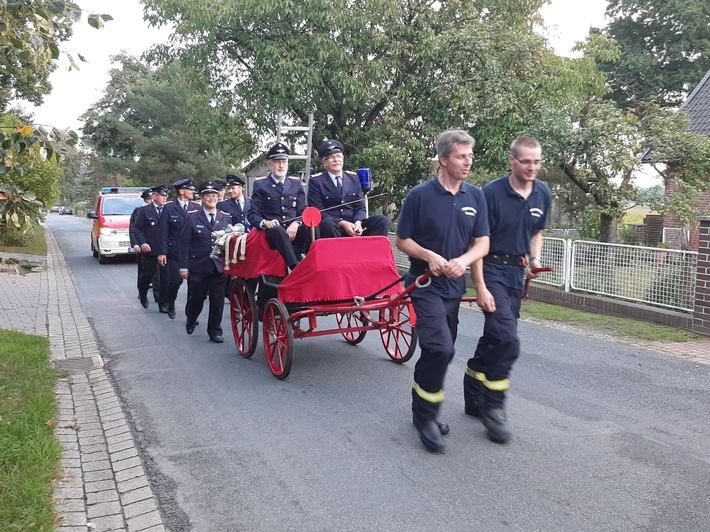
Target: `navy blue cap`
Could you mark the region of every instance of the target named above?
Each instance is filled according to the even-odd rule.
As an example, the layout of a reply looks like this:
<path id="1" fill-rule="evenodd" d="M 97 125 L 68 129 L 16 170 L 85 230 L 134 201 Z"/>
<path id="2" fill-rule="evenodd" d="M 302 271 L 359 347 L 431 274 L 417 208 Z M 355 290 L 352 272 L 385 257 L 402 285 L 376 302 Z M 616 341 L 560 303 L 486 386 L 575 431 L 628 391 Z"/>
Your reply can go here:
<path id="1" fill-rule="evenodd" d="M 152 189 L 148 188 L 141 193 L 141 198 L 144 199 L 148 199 L 152 197 Z"/>
<path id="2" fill-rule="evenodd" d="M 271 160 L 283 160 L 289 158 L 290 150 L 285 144 L 281 143 L 275 143 L 269 150 L 267 154 L 267 158 Z"/>
<path id="3" fill-rule="evenodd" d="M 337 153 L 344 153 L 344 148 L 343 144 L 339 141 L 334 139 L 329 139 L 322 143 L 317 150 L 319 157 L 322 159 L 330 155 Z"/>
<path id="4" fill-rule="evenodd" d="M 192 178 L 185 178 L 187 179 L 182 179 L 177 181 L 173 183 L 172 184 L 176 191 L 182 189 L 195 190 L 195 188 L 193 184 L 192 183 Z"/>
<path id="5" fill-rule="evenodd" d="M 214 193 L 219 194 L 220 188 L 216 181 L 205 181 L 199 185 L 198 191 L 200 195 L 207 193 Z"/>
<path id="6" fill-rule="evenodd" d="M 245 181 L 240 177 L 236 175 L 232 174 L 228 174 L 225 179 L 227 180 L 227 185 L 230 186 L 234 186 L 236 185 L 243 186 L 245 185 Z"/>
<path id="7" fill-rule="evenodd" d="M 153 193 L 157 193 L 162 195 L 164 196 L 168 196 L 168 190 L 166 185 L 159 185 L 152 187 L 151 190 Z"/>

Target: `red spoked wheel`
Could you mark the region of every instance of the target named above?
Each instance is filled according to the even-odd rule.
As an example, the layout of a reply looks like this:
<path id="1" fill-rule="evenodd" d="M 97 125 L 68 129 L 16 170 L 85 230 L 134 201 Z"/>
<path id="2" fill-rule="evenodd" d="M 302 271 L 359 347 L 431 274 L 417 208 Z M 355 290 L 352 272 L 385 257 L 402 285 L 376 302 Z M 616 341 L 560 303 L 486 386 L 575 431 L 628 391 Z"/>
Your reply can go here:
<path id="1" fill-rule="evenodd" d="M 389 357 L 396 363 L 404 363 L 411 359 L 416 349 L 417 343 L 417 335 L 415 327 L 412 326 L 410 321 L 411 311 L 408 303 L 404 303 L 396 307 L 388 307 L 380 312 L 380 320 L 386 324 L 380 330 L 381 338 L 386 351 Z"/>
<path id="2" fill-rule="evenodd" d="M 288 318 L 288 312 L 284 304 L 276 299 L 270 299 L 265 306 L 263 316 L 263 341 L 267 362 L 271 371 L 276 378 L 283 380 L 290 374 L 293 358 L 293 333 Z"/>
<path id="3" fill-rule="evenodd" d="M 258 320 L 257 307 L 254 292 L 243 279 L 235 278 L 232 282 L 230 297 L 230 312 L 233 335 L 237 349 L 243 357 L 248 358 L 254 354 L 258 341 Z"/>
<path id="4" fill-rule="evenodd" d="M 336 313 L 336 318 L 338 325 L 341 329 L 345 329 L 364 326 L 366 322 L 361 313 L 357 312 L 350 313 L 349 312 L 344 314 Z M 356 345 L 363 341 L 366 335 L 367 331 L 357 331 L 353 332 L 349 331 L 340 331 L 346 342 L 352 345 Z"/>

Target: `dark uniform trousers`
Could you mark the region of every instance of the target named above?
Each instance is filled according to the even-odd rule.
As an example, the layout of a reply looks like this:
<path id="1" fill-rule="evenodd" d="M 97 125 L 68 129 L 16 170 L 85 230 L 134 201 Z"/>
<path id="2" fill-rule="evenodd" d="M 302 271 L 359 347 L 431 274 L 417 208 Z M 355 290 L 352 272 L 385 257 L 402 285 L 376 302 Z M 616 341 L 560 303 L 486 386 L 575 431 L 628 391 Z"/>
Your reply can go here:
<path id="1" fill-rule="evenodd" d="M 363 232 L 363 236 L 387 236 L 389 229 L 391 225 L 391 221 L 384 215 L 376 215 L 365 219 L 361 223 L 363 228 L 368 230 Z M 328 216 L 324 216 L 320 225 L 320 236 L 324 238 L 341 237 L 346 235 L 345 231 L 339 226 L 336 218 Z"/>
<path id="2" fill-rule="evenodd" d="M 479 341 L 473 358 L 469 359 L 464 377 L 464 397 L 466 405 L 490 408 L 503 408 L 505 404 L 506 391 L 509 387 L 509 377 L 511 369 L 520 352 L 520 343 L 517 331 L 517 326 L 522 300 L 522 290 L 508 287 L 501 283 L 493 282 L 486 284 L 495 301 L 496 309 L 494 313 L 485 313 L 486 317 L 483 333 Z"/>
<path id="3" fill-rule="evenodd" d="M 457 335 L 460 298 L 444 298 L 430 291 L 416 289 L 410 294 L 416 315 L 416 326 L 421 352 L 420 357 L 416 364 L 414 374 L 414 385 L 412 393 L 412 407 L 414 419 L 420 422 L 435 420 L 444 397 L 443 384 L 447 368 L 455 353 L 454 345 Z"/>
<path id="4" fill-rule="evenodd" d="M 140 253 L 136 259 L 140 261 L 139 278 L 138 288 L 139 294 L 147 294 L 152 282 L 153 284 L 153 294 L 159 305 L 167 304 L 168 290 L 168 276 L 165 268 L 159 265 L 157 260 L 157 256 Z"/>
<path id="5" fill-rule="evenodd" d="M 311 228 L 302 223 L 298 228 L 296 236 L 293 241 L 291 241 L 285 228 L 280 225 L 266 230 L 266 238 L 271 248 L 277 250 L 284 259 L 288 267 L 292 269 L 300 261 L 296 254 L 296 250 L 300 253 L 307 253 L 312 243 L 312 235 Z M 316 229 L 318 238 L 318 227 Z"/>
<path id="6" fill-rule="evenodd" d="M 190 272 L 188 278 L 189 297 L 186 306 L 187 322 L 193 324 L 196 322 L 203 309 L 205 300 L 209 297 L 209 311 L 207 329 L 208 335 L 212 337 L 217 335 L 222 336 L 223 333 L 221 325 L 225 299 L 225 289 L 228 279 L 228 275 L 219 272 L 215 266 L 215 270 L 212 274 Z"/>

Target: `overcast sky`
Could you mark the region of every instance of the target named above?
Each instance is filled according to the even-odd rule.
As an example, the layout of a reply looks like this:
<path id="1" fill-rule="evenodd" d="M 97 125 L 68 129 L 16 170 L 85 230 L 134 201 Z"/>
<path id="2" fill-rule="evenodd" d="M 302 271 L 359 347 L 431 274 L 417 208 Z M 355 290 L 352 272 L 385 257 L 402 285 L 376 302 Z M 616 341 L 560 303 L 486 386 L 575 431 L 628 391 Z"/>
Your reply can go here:
<path id="1" fill-rule="evenodd" d="M 153 44 L 167 41 L 169 31 L 150 28 L 143 20 L 143 10 L 139 0 L 78 0 L 84 12 L 83 20 L 74 26 L 74 37 L 60 48 L 63 52 L 72 54 L 81 70 L 67 71 L 69 63 L 64 54 L 61 59 L 60 68 L 50 76 L 53 92 L 45 97 L 44 104 L 37 108 L 27 105 L 27 109 L 35 113 L 35 124 L 44 124 L 62 129 L 69 128 L 79 132 L 81 124 L 78 119 L 92 104 L 100 98 L 109 79 L 108 72 L 112 66 L 109 57 L 124 50 L 138 56 Z M 552 0 L 551 5 L 545 7 L 542 12 L 549 27 L 549 39 L 558 54 L 567 55 L 576 42 L 585 38 L 591 26 L 603 27 L 606 0 Z M 84 22 L 88 13 L 109 13 L 115 19 L 106 23 L 105 29 L 96 30 Z M 84 57 L 88 63 L 79 62 L 78 53 Z"/>

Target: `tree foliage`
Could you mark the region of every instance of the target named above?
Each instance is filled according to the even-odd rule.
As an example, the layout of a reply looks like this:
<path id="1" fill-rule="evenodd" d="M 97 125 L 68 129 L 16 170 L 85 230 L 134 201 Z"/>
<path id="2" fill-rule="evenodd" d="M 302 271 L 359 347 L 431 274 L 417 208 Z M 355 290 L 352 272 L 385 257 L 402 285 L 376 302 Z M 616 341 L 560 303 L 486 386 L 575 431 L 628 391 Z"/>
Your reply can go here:
<path id="1" fill-rule="evenodd" d="M 710 3 L 706 0 L 608 0 L 607 15 L 612 19 L 603 32 L 618 42 L 622 51 L 620 61 L 602 64 L 603 69 L 609 73 L 609 81 L 614 90 L 613 96 L 616 101 L 626 106 L 646 101 L 673 107 L 681 104 L 689 92 L 710 69 Z"/>
<path id="2" fill-rule="evenodd" d="M 251 140 L 240 123 L 213 106 L 207 85 L 187 76 L 177 63 L 153 70 L 134 57 L 123 55 L 115 57 L 121 68 L 113 69 L 104 96 L 82 118 L 85 123 L 83 130 L 85 142 L 99 155 L 99 168 L 94 178 L 110 182 L 130 178 L 133 183 L 149 185 L 185 177 L 192 177 L 199 180 L 224 176 L 231 164 L 237 163 L 252 150 Z"/>
<path id="3" fill-rule="evenodd" d="M 0 0 L 0 110 L 5 109 L 8 102 L 15 98 L 25 99 L 35 104 L 40 104 L 44 95 L 50 93 L 51 87 L 48 81 L 49 74 L 56 69 L 58 59 L 60 55 L 60 44 L 71 37 L 73 24 L 81 19 L 82 10 L 76 3 L 62 0 Z M 103 26 L 103 22 L 111 19 L 110 15 L 91 14 L 87 17 L 89 24 L 96 28 Z M 73 67 L 77 68 L 72 55 L 67 54 Z"/>
<path id="4" fill-rule="evenodd" d="M 61 171 L 60 165 L 56 159 L 48 159 L 42 148 L 35 144 L 13 155 L 17 164 L 0 176 L 0 230 L 2 240 L 7 242 L 9 237 L 26 232 L 43 217 L 43 207 L 57 201 L 59 194 L 58 181 Z M 22 128 L 23 120 L 11 115 L 0 115 L 0 127 L 13 129 Z"/>
<path id="5" fill-rule="evenodd" d="M 274 132 L 278 112 L 283 110 L 294 123 L 304 123 L 309 110 L 315 110 L 316 144 L 325 137 L 340 139 L 345 145 L 351 167 L 370 166 L 378 186 L 374 192 L 388 191 L 391 201 L 399 200 L 413 184 L 430 175 L 434 138 L 445 128 L 463 128 L 475 135 L 477 167 L 485 171 L 503 171 L 509 142 L 541 118 L 547 108 L 563 104 L 586 84 L 599 82 L 584 78 L 577 87 L 567 86 L 556 76 L 577 65 L 555 61 L 544 40 L 532 31 L 543 1 L 503 0 L 434 2 L 419 0 L 324 1 L 285 2 L 276 0 L 146 0 L 148 20 L 156 24 L 175 24 L 174 42 L 182 43 L 180 50 L 168 46 L 154 52 L 154 57 L 164 59 L 179 56 L 186 65 L 206 74 L 217 91 L 218 100 L 229 106 L 234 114 L 248 122 L 255 137 Z"/>

